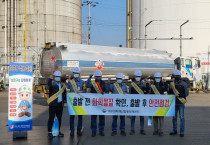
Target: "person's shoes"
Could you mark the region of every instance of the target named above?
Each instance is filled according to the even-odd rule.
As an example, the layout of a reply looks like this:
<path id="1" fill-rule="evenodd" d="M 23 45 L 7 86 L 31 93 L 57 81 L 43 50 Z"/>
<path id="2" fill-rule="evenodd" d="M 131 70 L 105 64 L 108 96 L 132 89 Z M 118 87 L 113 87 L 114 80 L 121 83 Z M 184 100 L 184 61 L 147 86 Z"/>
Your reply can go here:
<path id="1" fill-rule="evenodd" d="M 61 132 L 60 131 L 58 136 L 60 137 L 64 137 L 64 134 Z"/>
<path id="2" fill-rule="evenodd" d="M 125 131 L 121 131 L 121 133 L 119 133 L 123 136 L 127 136 L 126 135 Z"/>
<path id="3" fill-rule="evenodd" d="M 27 112 L 25 112 L 25 115 L 28 117 L 32 116 L 31 115 L 31 113 Z"/>
<path id="4" fill-rule="evenodd" d="M 154 130 L 153 135 L 158 135 L 158 131 L 155 131 Z"/>
<path id="5" fill-rule="evenodd" d="M 78 136 L 82 136 L 82 134 L 81 130 L 78 130 L 77 133 Z"/>
<path id="6" fill-rule="evenodd" d="M 163 136 L 164 135 L 162 131 L 161 133 L 160 131 L 159 136 Z"/>
<path id="7" fill-rule="evenodd" d="M 145 135 L 146 135 L 145 131 L 143 129 L 142 131 L 141 129 L 140 134 Z"/>
<path id="8" fill-rule="evenodd" d="M 95 137 L 96 136 L 96 132 L 92 132 L 92 135 L 90 136 Z"/>
<path id="9" fill-rule="evenodd" d="M 21 117 L 25 115 L 25 114 L 26 113 L 22 112 L 18 114 L 18 117 Z"/>
<path id="10" fill-rule="evenodd" d="M 135 134 L 135 130 L 131 130 L 130 133 L 130 135 L 134 135 Z"/>
<path id="11" fill-rule="evenodd" d="M 71 131 L 70 134 L 70 136 L 74 136 L 74 131 Z"/>
<path id="12" fill-rule="evenodd" d="M 170 135 L 177 135 L 177 131 L 174 131 L 170 132 L 169 136 Z"/>
<path id="13" fill-rule="evenodd" d="M 100 137 L 101 136 L 105 136 L 104 132 L 99 132 Z"/>
<path id="14" fill-rule="evenodd" d="M 117 135 L 117 132 L 116 131 L 112 131 L 111 136 L 113 136 Z"/>
<path id="15" fill-rule="evenodd" d="M 184 137 L 184 133 L 182 133 L 181 132 L 180 137 Z"/>
<path id="16" fill-rule="evenodd" d="M 48 133 L 48 139 L 52 139 L 53 137 L 52 133 Z"/>

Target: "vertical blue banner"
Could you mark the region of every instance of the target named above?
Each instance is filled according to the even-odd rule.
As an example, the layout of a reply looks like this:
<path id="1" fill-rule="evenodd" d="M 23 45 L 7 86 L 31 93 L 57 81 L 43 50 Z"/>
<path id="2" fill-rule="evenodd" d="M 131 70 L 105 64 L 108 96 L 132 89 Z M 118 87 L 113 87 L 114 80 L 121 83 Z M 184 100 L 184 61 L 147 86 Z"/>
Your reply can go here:
<path id="1" fill-rule="evenodd" d="M 8 105 L 8 131 L 25 131 L 32 130 L 32 126 L 33 104 L 32 100 L 33 96 L 33 65 L 32 63 L 12 62 L 9 65 L 9 84 Z"/>

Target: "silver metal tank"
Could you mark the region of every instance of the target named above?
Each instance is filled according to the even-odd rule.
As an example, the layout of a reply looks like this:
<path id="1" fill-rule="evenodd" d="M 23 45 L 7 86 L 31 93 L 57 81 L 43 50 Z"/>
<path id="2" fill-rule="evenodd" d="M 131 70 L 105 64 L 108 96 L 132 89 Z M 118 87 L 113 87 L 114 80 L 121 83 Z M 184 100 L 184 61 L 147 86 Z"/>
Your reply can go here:
<path id="1" fill-rule="evenodd" d="M 38 53 L 40 53 L 46 42 L 61 42 L 81 44 L 81 0 L 27 0 L 27 46 L 30 49 L 27 49 L 27 61 L 37 63 L 38 59 Z M 0 0 L 0 5 L 0 48 L 4 53 L 5 45 L 5 31 L 7 28 L 7 51 L 8 55 L 12 58 L 15 54 L 19 56 L 15 57 L 17 61 L 24 61 L 25 56 L 24 52 L 25 20 L 25 0 L 5 1 Z M 15 47 L 16 52 L 12 52 Z M 8 63 L 14 59 L 9 59 Z M 11 27 L 11 33 L 9 32 Z M 33 52 L 35 56 L 33 58 Z M 6 26 L 4 25 L 7 21 Z"/>
<path id="2" fill-rule="evenodd" d="M 182 40 L 182 48 L 183 56 L 197 56 L 203 53 L 208 51 L 210 32 L 210 17 L 209 12 L 210 14 L 210 9 L 209 0 L 132 0 L 132 20 L 138 21 L 141 23 L 132 23 L 137 26 L 138 24 L 139 28 L 133 27 L 132 33 L 140 33 L 140 38 L 144 38 L 145 25 L 152 21 L 153 21 L 147 28 L 147 38 L 180 38 L 180 27 L 186 20 L 190 20 L 187 24 L 182 27 L 182 38 L 189 38 L 193 37 L 193 40 Z M 180 40 L 147 40 L 147 49 L 151 49 L 164 50 L 175 55 L 175 56 L 179 56 L 180 52 Z M 142 39 L 140 48 L 145 48 L 145 41 Z M 133 39 L 133 44 L 138 41 Z M 133 35 L 132 39 L 138 37 Z M 138 18 L 140 13 L 142 17 Z"/>
<path id="3" fill-rule="evenodd" d="M 128 26 L 127 29 L 126 28 L 127 36 L 127 48 L 128 46 L 129 40 L 128 42 L 129 36 L 129 30 L 130 32 L 131 31 L 131 48 L 144 48 L 142 47 L 141 46 L 141 40 L 133 40 L 136 39 L 141 38 L 142 34 L 143 36 L 144 34 L 143 30 L 141 26 L 142 26 L 143 16 L 144 11 L 141 5 L 142 5 L 143 1 L 139 0 L 126 0 L 127 12 L 127 18 L 126 16 L 127 25 L 129 26 L 129 17 L 131 17 L 131 30 L 130 31 L 129 28 Z M 130 15 L 128 14 L 131 13 Z"/>
<path id="4" fill-rule="evenodd" d="M 134 78 L 134 72 L 138 69 L 142 71 L 144 77 L 153 76 L 155 72 L 161 72 L 163 76 L 169 76 L 173 73 L 174 67 L 174 61 L 169 54 L 163 51 L 152 50 L 132 49 L 126 48 L 114 47 L 91 45 L 74 44 L 62 43 L 57 43 L 56 46 L 49 48 L 45 48 L 42 53 L 41 64 L 41 73 L 43 77 L 48 77 L 53 73 L 55 66 L 58 66 L 63 75 L 71 75 L 74 67 L 80 67 L 82 76 L 87 76 L 94 73 L 94 71 L 98 69 L 102 70 L 103 75 L 114 75 L 121 72 L 122 73 L 130 78 Z"/>

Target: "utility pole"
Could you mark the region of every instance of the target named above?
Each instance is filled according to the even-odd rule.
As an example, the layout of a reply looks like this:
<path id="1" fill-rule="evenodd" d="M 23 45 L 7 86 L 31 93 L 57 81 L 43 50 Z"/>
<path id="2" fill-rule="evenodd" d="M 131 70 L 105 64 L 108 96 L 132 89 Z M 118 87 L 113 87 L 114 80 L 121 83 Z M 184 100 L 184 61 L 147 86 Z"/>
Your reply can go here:
<path id="1" fill-rule="evenodd" d="M 182 58 L 182 26 L 189 22 L 189 20 L 186 21 L 182 24 L 180 26 L 180 55 Z"/>
<path id="2" fill-rule="evenodd" d="M 90 32 L 91 19 L 91 3 L 90 2 L 92 1 L 89 0 L 88 7 L 89 5 L 89 11 L 88 24 L 88 45 L 90 45 L 90 36 L 91 30 Z"/>
<path id="3" fill-rule="evenodd" d="M 91 33 L 91 5 L 92 7 L 96 7 L 96 5 L 100 3 L 96 2 L 90 0 L 88 1 L 83 2 L 82 7 L 84 5 L 88 5 L 89 9 L 88 23 L 88 45 L 90 45 Z"/>

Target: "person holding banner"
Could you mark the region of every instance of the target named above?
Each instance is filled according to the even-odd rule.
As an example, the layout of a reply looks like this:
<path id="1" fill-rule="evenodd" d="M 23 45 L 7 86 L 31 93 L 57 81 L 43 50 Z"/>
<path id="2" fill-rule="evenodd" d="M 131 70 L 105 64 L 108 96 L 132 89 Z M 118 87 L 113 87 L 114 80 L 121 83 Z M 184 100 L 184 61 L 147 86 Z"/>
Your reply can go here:
<path id="1" fill-rule="evenodd" d="M 79 78 L 80 76 L 80 69 L 77 67 L 76 66 L 73 70 L 73 79 L 69 80 L 66 81 L 67 85 L 67 91 L 68 91 L 76 93 L 85 93 L 86 91 L 86 89 L 85 82 Z M 82 128 L 82 115 L 78 115 L 78 120 L 77 131 L 77 135 L 81 136 L 82 134 L 81 130 Z M 74 121 L 75 115 L 70 115 L 70 136 L 74 136 Z"/>
<path id="2" fill-rule="evenodd" d="M 185 103 L 187 102 L 186 98 L 189 94 L 188 86 L 187 83 L 182 80 L 181 79 L 181 72 L 179 70 L 175 70 L 173 76 L 174 74 L 175 82 L 171 83 L 170 85 L 169 94 L 174 94 L 176 97 L 175 114 L 175 116 L 173 118 L 173 131 L 169 133 L 171 134 L 169 135 L 177 135 L 177 115 L 179 111 L 180 121 L 180 137 L 184 137 L 185 123 L 184 113 Z"/>
<path id="3" fill-rule="evenodd" d="M 49 99 L 48 97 L 47 102 L 49 105 L 49 112 L 48 129 L 48 138 L 51 139 L 53 138 L 52 132 L 52 128 L 55 116 L 55 114 L 58 119 L 59 123 L 59 137 L 64 137 L 64 134 L 60 132 L 61 122 L 62 115 L 63 109 L 63 102 L 64 96 L 66 92 L 66 86 L 63 84 L 61 84 L 61 72 L 59 71 L 55 71 L 48 81 L 47 85 L 49 90 Z"/>
<path id="4" fill-rule="evenodd" d="M 118 73 L 117 75 L 116 73 L 116 82 L 114 84 L 110 84 L 109 86 L 109 90 L 114 94 L 126 94 L 127 92 L 127 87 L 123 82 L 122 84 L 123 79 L 123 75 L 122 73 Z M 112 131 L 111 136 L 115 136 L 117 133 L 117 122 L 118 116 L 113 116 L 112 127 Z M 122 136 L 126 136 L 125 129 L 125 116 L 120 116 L 120 126 L 121 134 Z"/>
<path id="5" fill-rule="evenodd" d="M 132 94 L 145 94 L 149 93 L 150 88 L 148 84 L 147 84 L 143 81 L 141 80 L 142 74 L 143 73 L 139 70 L 136 70 L 134 74 L 135 78 L 135 81 L 131 83 L 131 85 L 129 87 L 129 93 Z M 145 131 L 144 130 L 144 116 L 140 116 L 140 134 L 145 135 L 146 135 Z M 130 135 L 134 135 L 135 133 L 135 120 L 136 116 L 132 116 L 131 119 L 131 128 Z"/>
<path id="6" fill-rule="evenodd" d="M 160 94 L 164 94 L 165 91 L 166 93 L 168 89 L 167 85 L 163 83 L 162 78 L 162 74 L 158 72 L 156 72 L 154 76 L 155 79 L 154 84 L 155 85 L 151 85 L 151 94 L 160 95 Z M 158 135 L 159 133 L 159 136 L 163 136 L 163 131 L 164 121 L 164 117 L 162 116 L 153 116 L 154 128 L 153 136 L 154 135 Z"/>
<path id="7" fill-rule="evenodd" d="M 103 81 L 102 80 L 102 72 L 100 70 L 96 70 L 94 74 L 95 80 L 93 81 L 91 81 L 91 79 L 93 75 L 90 75 L 90 76 L 86 83 L 86 87 L 91 89 L 91 93 L 95 93 L 102 94 L 107 93 L 107 86 L 105 82 Z M 91 125 L 92 135 L 90 136 L 94 137 L 96 136 L 97 128 L 97 115 L 91 115 Z M 105 116 L 103 115 L 99 115 L 99 135 L 104 136 L 105 134 L 104 135 L 105 120 Z"/>

